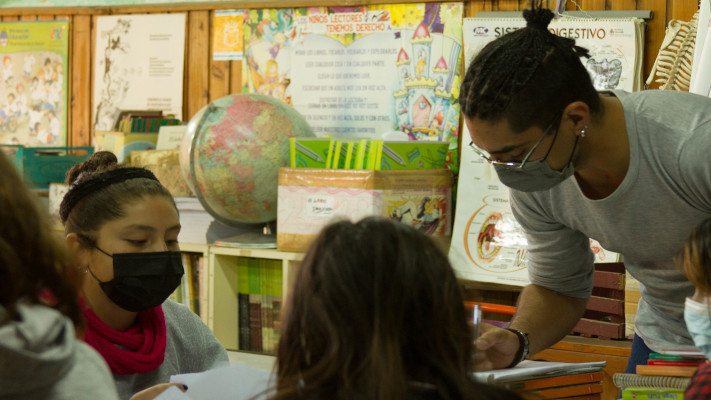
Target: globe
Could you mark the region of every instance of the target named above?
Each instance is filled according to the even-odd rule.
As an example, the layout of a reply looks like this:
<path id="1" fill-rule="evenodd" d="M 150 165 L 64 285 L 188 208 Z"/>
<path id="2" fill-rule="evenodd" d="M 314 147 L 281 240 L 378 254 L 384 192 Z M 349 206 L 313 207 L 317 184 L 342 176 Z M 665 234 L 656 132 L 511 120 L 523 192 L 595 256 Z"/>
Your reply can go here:
<path id="1" fill-rule="evenodd" d="M 290 146 L 289 139 L 293 137 L 311 137 L 315 136 L 305 119 L 292 107 L 280 100 L 268 96 L 255 94 L 232 94 L 213 101 L 196 113 L 188 123 L 180 148 L 180 165 L 184 178 L 207 212 L 220 222 L 233 227 L 242 228 L 247 224 L 263 224 L 275 221 L 277 213 L 278 168 L 289 165 Z M 273 239 L 268 239 L 270 246 Z"/>

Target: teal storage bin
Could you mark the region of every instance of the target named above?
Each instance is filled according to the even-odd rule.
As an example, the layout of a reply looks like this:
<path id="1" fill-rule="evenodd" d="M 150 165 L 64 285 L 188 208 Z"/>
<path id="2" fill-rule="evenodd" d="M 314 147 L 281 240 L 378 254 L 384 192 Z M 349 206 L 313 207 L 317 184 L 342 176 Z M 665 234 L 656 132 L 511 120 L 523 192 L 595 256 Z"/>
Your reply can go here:
<path id="1" fill-rule="evenodd" d="M 89 158 L 94 151 L 94 147 L 27 147 L 20 145 L 0 145 L 0 149 L 15 167 L 22 176 L 27 186 L 31 188 L 44 189 L 48 188 L 51 182 L 59 183 L 64 182 L 66 174 L 73 166 L 84 161 Z"/>

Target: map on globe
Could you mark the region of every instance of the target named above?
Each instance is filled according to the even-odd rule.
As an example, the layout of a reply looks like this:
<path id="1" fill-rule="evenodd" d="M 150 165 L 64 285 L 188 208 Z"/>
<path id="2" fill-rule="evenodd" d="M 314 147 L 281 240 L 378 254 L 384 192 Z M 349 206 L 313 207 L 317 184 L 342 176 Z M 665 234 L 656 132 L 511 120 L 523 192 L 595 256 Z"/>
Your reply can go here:
<path id="1" fill-rule="evenodd" d="M 289 138 L 294 137 L 313 137 L 314 134 L 305 119 L 294 109 L 286 103 L 268 96 L 255 94 L 233 94 L 221 98 L 207 105 L 196 114 L 189 123 L 181 145 L 180 165 L 184 176 L 205 209 L 217 220 L 228 225 L 237 226 L 244 224 L 260 224 L 276 220 L 277 211 L 278 169 L 289 164 Z"/>

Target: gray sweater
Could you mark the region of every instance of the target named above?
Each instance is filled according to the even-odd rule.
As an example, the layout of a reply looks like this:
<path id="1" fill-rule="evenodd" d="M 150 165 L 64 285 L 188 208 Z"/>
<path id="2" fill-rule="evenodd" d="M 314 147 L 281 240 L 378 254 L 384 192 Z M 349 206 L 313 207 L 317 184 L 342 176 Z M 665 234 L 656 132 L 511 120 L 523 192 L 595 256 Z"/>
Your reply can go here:
<path id="1" fill-rule="evenodd" d="M 641 295 L 635 321 L 635 331 L 653 351 L 659 352 L 662 348 L 693 345 L 683 319 L 684 298 L 694 293 L 693 285 L 676 269 L 673 259 L 691 230 L 711 215 L 711 98 L 681 92 L 649 90 L 635 93 L 613 92 L 622 103 L 630 149 L 630 159 L 628 171 L 620 186 L 606 198 L 593 201 L 584 195 L 572 177 L 550 190 L 526 193 L 510 190 L 512 209 L 528 240 L 528 269 L 531 282 L 568 296 L 584 298 L 590 295 L 593 285 L 593 256 L 587 238 L 597 239 L 605 249 L 622 254 L 627 271 L 641 283 Z"/>
<path id="2" fill-rule="evenodd" d="M 18 311 L 20 316 L 19 320 L 9 320 L 5 309 L 0 306 L 0 399 L 47 400 L 117 400 L 118 396 L 108 367 L 99 354 L 89 346 L 75 338 L 74 328 L 70 320 L 53 309 L 38 305 L 18 305 Z"/>
<path id="3" fill-rule="evenodd" d="M 218 341 L 210 329 L 204 324 L 200 318 L 186 307 L 167 299 L 163 304 L 163 310 L 166 322 L 166 348 L 164 361 L 160 367 L 153 371 L 143 374 L 121 375 L 114 374 L 114 379 L 121 399 L 128 399 L 137 392 L 160 383 L 168 383 L 171 375 L 199 372 L 204 371 L 229 362 L 227 352 Z"/>

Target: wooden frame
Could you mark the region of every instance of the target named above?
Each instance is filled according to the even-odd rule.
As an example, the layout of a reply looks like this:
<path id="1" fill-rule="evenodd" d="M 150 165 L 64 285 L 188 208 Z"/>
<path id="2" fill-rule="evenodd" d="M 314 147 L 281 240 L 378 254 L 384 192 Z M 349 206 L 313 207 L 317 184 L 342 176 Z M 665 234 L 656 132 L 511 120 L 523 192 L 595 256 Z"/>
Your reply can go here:
<path id="1" fill-rule="evenodd" d="M 68 127 L 68 146 L 86 146 L 92 144 L 93 76 L 92 68 L 94 53 L 96 17 L 100 15 L 142 13 L 168 13 L 187 12 L 183 112 L 184 118 L 188 119 L 209 102 L 231 93 L 239 92 L 242 86 L 241 61 L 213 61 L 211 55 L 213 20 L 215 10 L 235 8 L 268 8 L 314 6 L 314 1 L 295 1 L 272 0 L 248 1 L 183 3 L 135 6 L 79 7 L 59 7 L 0 8 L 1 21 L 70 19 L 70 47 L 68 76 L 72 78 L 68 85 L 69 96 Z M 578 0 L 577 3 L 583 10 L 651 10 L 654 16 L 648 23 L 645 40 L 644 77 L 648 76 L 665 34 L 665 27 L 670 19 L 690 20 L 697 8 L 696 2 L 685 0 Z M 465 17 L 475 16 L 478 11 L 512 11 L 524 9 L 530 4 L 528 0 L 474 0 L 465 2 Z M 389 1 L 377 0 L 325 0 L 317 5 L 340 6 L 423 2 L 410 0 Z M 566 9 L 576 10 L 576 3 L 569 2 Z M 554 0 L 546 0 L 549 7 L 555 7 Z"/>

